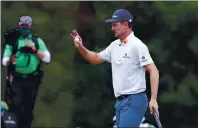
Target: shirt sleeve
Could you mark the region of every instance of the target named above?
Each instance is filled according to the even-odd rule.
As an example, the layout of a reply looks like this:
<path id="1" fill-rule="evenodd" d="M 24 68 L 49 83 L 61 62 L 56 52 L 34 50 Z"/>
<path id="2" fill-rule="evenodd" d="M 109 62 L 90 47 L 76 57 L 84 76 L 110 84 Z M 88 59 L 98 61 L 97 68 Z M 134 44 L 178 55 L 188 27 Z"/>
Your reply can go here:
<path id="1" fill-rule="evenodd" d="M 138 45 L 137 49 L 138 53 L 138 60 L 141 67 L 145 66 L 146 65 L 154 63 L 149 52 L 148 47 L 144 44 L 140 44 L 142 45 Z"/>
<path id="2" fill-rule="evenodd" d="M 44 62 L 49 63 L 51 60 L 51 55 L 44 42 L 42 39 L 38 38 L 39 47 L 39 51 L 40 51 L 45 55 L 42 60 Z"/>
<path id="3" fill-rule="evenodd" d="M 39 50 L 42 52 L 48 51 L 48 50 L 43 40 L 39 38 L 38 37 Z"/>
<path id="4" fill-rule="evenodd" d="M 10 45 L 6 44 L 3 57 L 5 57 L 10 58 L 12 54 L 12 49 L 14 48 Z"/>
<path id="5" fill-rule="evenodd" d="M 9 61 L 12 54 L 12 49 L 14 48 L 10 45 L 6 44 L 3 56 L 2 60 L 2 64 L 5 66 L 7 66 L 7 62 Z"/>
<path id="6" fill-rule="evenodd" d="M 111 43 L 108 47 L 99 53 L 99 55 L 103 60 L 108 62 L 111 63 L 111 56 L 112 44 L 114 43 Z"/>

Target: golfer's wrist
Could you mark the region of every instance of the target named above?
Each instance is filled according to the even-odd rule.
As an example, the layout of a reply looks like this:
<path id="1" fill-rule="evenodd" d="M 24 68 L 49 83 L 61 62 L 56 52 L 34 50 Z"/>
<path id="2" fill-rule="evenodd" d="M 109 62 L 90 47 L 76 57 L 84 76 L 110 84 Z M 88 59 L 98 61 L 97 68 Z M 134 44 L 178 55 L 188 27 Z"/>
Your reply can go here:
<path id="1" fill-rule="evenodd" d="M 80 45 L 77 47 L 78 50 L 82 50 L 86 48 L 82 45 Z"/>
<path id="2" fill-rule="evenodd" d="M 88 54 L 88 50 L 82 45 L 78 47 L 78 51 L 83 55 L 87 55 Z"/>
<path id="3" fill-rule="evenodd" d="M 151 100 L 157 100 L 157 97 L 155 96 L 151 96 Z"/>

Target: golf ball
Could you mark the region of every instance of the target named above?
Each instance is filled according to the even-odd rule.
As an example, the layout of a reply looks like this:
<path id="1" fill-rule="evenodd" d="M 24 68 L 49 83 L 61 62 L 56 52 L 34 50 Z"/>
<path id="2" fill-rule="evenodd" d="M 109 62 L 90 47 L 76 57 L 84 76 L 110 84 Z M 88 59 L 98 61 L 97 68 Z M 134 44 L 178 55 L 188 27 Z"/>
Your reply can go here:
<path id="1" fill-rule="evenodd" d="M 75 42 L 79 43 L 80 41 L 79 37 L 76 37 L 75 40 Z"/>

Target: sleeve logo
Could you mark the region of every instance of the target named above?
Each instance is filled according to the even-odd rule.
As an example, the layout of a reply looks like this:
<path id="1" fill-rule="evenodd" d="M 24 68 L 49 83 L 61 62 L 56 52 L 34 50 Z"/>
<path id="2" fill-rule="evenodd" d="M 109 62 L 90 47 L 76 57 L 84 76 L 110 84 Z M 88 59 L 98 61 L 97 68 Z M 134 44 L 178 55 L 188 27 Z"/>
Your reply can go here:
<path id="1" fill-rule="evenodd" d="M 144 57 L 146 56 L 142 56 L 142 58 L 141 63 L 146 62 L 149 60 Z"/>

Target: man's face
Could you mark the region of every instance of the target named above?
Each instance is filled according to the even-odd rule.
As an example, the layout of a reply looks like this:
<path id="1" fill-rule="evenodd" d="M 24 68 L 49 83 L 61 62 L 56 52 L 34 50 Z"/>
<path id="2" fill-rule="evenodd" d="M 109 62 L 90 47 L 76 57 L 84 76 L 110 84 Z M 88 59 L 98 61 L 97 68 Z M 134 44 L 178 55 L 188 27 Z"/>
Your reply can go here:
<path id="1" fill-rule="evenodd" d="M 113 22 L 112 25 L 112 29 L 111 29 L 114 33 L 116 38 L 117 36 L 118 38 L 122 35 L 123 35 L 124 32 L 125 34 L 127 27 L 128 29 L 128 25 L 127 22 Z"/>

